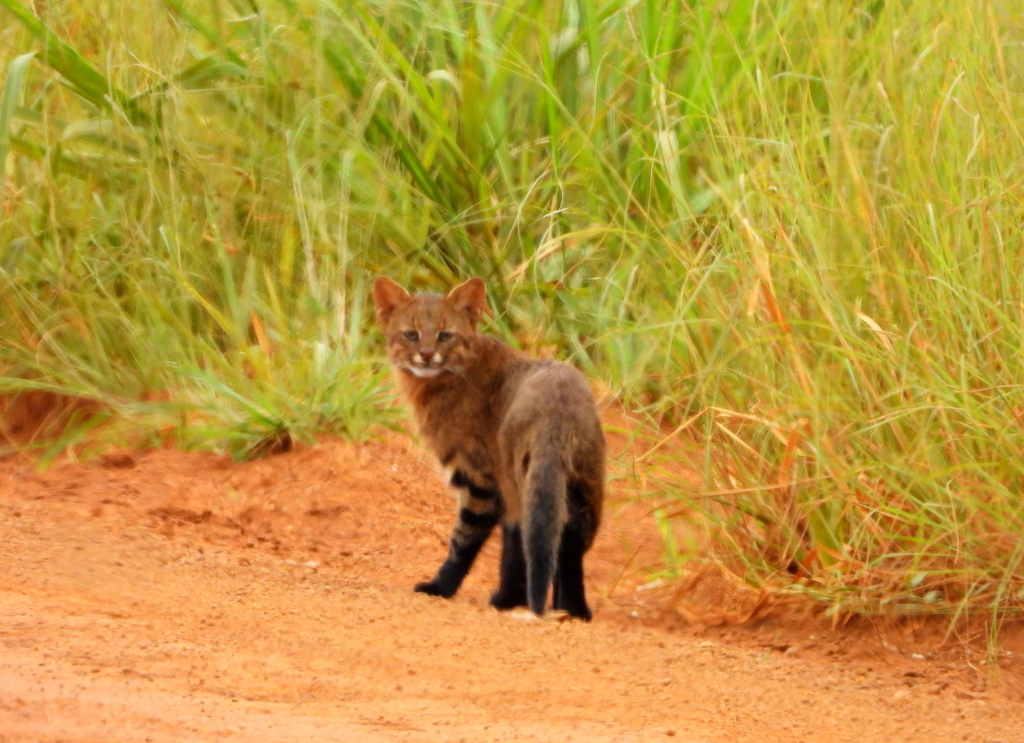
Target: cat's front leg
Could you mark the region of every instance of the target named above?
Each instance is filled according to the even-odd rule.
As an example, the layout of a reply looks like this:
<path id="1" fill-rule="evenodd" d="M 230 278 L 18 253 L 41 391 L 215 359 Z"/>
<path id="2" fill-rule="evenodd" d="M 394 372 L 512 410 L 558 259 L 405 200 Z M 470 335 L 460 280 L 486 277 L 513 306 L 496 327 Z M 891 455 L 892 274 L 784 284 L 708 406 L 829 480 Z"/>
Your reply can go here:
<path id="1" fill-rule="evenodd" d="M 415 591 L 448 598 L 455 594 L 466 576 L 484 543 L 501 517 L 503 504 L 497 489 L 478 485 L 472 482 L 465 473 L 460 470 L 452 474 L 451 485 L 457 491 L 460 507 L 457 521 L 453 529 L 448 556 L 432 580 L 415 585 Z"/>

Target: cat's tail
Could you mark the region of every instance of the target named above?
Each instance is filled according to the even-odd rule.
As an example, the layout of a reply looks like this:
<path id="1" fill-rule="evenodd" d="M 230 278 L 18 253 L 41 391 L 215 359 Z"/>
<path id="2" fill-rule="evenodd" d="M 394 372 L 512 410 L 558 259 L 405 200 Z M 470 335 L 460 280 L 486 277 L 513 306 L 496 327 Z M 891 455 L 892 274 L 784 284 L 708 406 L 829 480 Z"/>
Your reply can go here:
<path id="1" fill-rule="evenodd" d="M 537 615 L 543 615 L 546 606 L 549 586 L 553 583 L 556 571 L 561 537 L 567 521 L 567 483 L 564 464 L 555 447 L 545 447 L 548 451 L 536 451 L 527 469 L 522 517 L 523 543 L 527 568 L 527 595 L 529 608 Z"/>

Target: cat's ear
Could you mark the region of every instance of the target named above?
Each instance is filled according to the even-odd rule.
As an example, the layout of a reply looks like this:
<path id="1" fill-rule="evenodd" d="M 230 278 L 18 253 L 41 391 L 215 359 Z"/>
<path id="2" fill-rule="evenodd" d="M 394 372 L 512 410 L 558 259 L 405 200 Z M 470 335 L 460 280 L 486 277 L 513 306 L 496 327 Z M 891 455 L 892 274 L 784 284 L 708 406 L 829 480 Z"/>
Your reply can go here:
<path id="1" fill-rule="evenodd" d="M 461 313 L 467 318 L 474 328 L 477 324 L 486 305 L 486 292 L 484 281 L 477 277 L 469 280 L 451 290 L 445 300 L 448 304 Z"/>
<path id="2" fill-rule="evenodd" d="M 376 279 L 373 289 L 373 297 L 377 318 L 382 325 L 386 325 L 394 311 L 412 300 L 412 296 L 401 286 L 385 277 L 381 276 Z"/>

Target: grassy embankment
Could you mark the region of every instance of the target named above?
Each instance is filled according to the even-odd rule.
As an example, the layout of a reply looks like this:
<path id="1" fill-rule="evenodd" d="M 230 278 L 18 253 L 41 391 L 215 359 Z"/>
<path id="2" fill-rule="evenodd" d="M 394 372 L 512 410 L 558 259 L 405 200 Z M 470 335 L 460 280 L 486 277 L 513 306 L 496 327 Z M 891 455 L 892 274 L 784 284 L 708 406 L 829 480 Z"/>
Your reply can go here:
<path id="1" fill-rule="evenodd" d="M 701 485 L 650 472 L 702 536 L 695 544 L 668 544 L 676 568 L 707 548 L 749 583 L 807 593 L 839 611 L 1020 614 L 1024 608 L 1024 388 L 1024 245 L 1022 241 L 1024 84 L 1020 20 L 1000 4 L 951 0 L 870 3 L 589 1 L 507 3 L 275 0 L 26 3 L 0 0 L 2 219 L 0 230 L 0 393 L 36 387 L 98 400 L 115 420 L 106 430 L 252 454 L 285 432 L 299 438 L 324 429 L 359 437 L 388 414 L 379 404 L 387 388 L 369 318 L 367 283 L 379 272 L 423 288 L 441 288 L 471 273 L 487 278 L 496 315 L 490 329 L 535 348 L 552 344 L 641 416 L 694 441 Z"/>

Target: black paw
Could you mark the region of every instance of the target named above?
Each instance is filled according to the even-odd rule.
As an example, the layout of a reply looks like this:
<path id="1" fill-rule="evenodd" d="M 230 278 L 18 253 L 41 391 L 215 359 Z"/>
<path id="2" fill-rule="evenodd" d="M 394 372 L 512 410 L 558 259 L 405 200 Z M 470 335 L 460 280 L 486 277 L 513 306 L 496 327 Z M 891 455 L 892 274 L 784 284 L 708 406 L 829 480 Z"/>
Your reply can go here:
<path id="1" fill-rule="evenodd" d="M 446 586 L 433 581 L 417 583 L 414 588 L 414 592 L 424 593 L 428 595 L 449 598 L 454 595 L 455 591 Z"/>
<path id="2" fill-rule="evenodd" d="M 525 592 L 504 592 L 499 589 L 492 594 L 489 602 L 491 606 L 499 610 L 507 610 L 527 606 L 527 600 Z"/>
<path id="3" fill-rule="evenodd" d="M 569 611 L 570 616 L 578 618 L 586 622 L 590 622 L 592 619 L 592 612 L 585 604 L 584 607 Z"/>
<path id="4" fill-rule="evenodd" d="M 582 603 L 574 606 L 554 607 L 557 608 L 561 608 L 567 612 L 572 617 L 580 619 L 587 622 L 591 621 L 592 617 L 592 613 L 586 603 Z"/>

